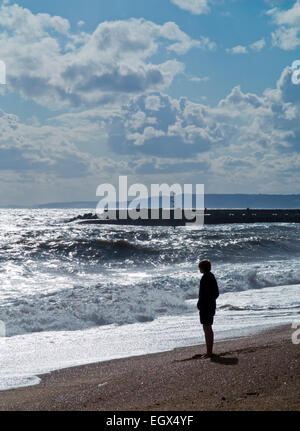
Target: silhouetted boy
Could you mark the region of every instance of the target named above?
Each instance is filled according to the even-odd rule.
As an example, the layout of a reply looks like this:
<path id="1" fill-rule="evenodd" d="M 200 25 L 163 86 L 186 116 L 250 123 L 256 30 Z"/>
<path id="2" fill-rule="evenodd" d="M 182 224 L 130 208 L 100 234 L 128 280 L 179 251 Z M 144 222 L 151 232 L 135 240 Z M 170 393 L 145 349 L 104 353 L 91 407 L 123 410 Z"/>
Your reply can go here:
<path id="1" fill-rule="evenodd" d="M 208 260 L 201 260 L 199 263 L 199 270 L 203 275 L 200 281 L 199 298 L 197 305 L 199 311 L 200 317 L 200 322 L 203 326 L 206 341 L 207 353 L 204 357 L 212 357 L 213 353 L 214 335 L 212 328 L 215 313 L 216 309 L 216 300 L 219 295 L 219 291 L 217 282 L 211 270 L 211 262 Z"/>

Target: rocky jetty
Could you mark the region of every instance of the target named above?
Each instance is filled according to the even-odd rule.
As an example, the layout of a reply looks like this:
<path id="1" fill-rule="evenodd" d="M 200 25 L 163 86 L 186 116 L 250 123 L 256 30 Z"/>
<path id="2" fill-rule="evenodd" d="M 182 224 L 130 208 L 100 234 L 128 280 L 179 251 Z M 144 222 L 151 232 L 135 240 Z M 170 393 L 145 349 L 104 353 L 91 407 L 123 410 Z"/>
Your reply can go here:
<path id="1" fill-rule="evenodd" d="M 219 224 L 242 223 L 300 223 L 300 209 L 248 209 L 205 209 L 204 214 L 204 224 Z M 174 210 L 170 209 L 170 218 L 165 220 L 162 216 L 162 211 L 160 208 L 159 212 L 159 216 L 157 219 L 151 218 L 151 213 L 149 209 L 148 219 L 142 219 L 134 220 L 128 216 L 126 219 L 121 219 L 117 210 L 115 220 L 111 220 L 99 219 L 97 214 L 89 213 L 72 218 L 67 222 L 72 222 L 77 221 L 83 224 L 103 224 L 126 225 L 149 226 L 183 226 L 190 222 L 185 216 L 183 212 L 180 218 L 176 219 L 174 214 Z"/>

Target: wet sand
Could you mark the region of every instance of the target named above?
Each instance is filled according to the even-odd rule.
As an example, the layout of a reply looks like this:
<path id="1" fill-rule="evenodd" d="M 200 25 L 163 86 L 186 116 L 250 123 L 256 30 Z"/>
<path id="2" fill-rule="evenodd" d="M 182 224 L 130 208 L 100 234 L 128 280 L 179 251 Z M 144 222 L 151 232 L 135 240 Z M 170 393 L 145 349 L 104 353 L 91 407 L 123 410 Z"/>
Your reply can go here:
<path id="1" fill-rule="evenodd" d="M 204 346 L 186 347 L 167 352 L 115 360 L 60 370 L 41 376 L 41 383 L 36 386 L 0 392 L 0 411 L 11 410 L 60 410 L 139 411 L 188 410 L 192 411 L 209 410 L 300 410 L 300 344 L 296 345 L 291 342 L 292 326 L 282 326 L 253 336 L 219 342 L 215 344 L 215 357 L 211 360 L 198 357 L 206 351 Z"/>

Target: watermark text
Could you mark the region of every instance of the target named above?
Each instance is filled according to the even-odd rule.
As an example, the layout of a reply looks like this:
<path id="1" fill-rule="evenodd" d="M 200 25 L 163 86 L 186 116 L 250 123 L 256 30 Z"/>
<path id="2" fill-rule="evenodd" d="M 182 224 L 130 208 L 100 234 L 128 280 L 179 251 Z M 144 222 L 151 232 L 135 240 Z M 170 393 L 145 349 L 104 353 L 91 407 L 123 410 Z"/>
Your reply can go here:
<path id="1" fill-rule="evenodd" d="M 292 343 L 296 345 L 299 345 L 300 343 L 300 321 L 293 321 L 292 325 L 292 329 L 296 329 L 295 330 L 292 334 Z"/>
<path id="2" fill-rule="evenodd" d="M 97 206 L 96 211 L 98 218 L 106 220 L 160 220 L 184 220 L 187 225 L 204 225 L 204 184 L 184 184 L 183 189 L 180 184 L 151 184 L 150 191 L 145 184 L 134 184 L 128 187 L 128 180 L 127 176 L 119 176 L 118 193 L 115 187 L 111 184 L 102 184 L 98 186 L 96 193 L 97 197 L 102 197 Z"/>
<path id="3" fill-rule="evenodd" d="M 299 85 L 300 83 L 300 60 L 295 60 L 292 64 L 291 68 L 292 72 L 291 80 L 294 85 Z"/>

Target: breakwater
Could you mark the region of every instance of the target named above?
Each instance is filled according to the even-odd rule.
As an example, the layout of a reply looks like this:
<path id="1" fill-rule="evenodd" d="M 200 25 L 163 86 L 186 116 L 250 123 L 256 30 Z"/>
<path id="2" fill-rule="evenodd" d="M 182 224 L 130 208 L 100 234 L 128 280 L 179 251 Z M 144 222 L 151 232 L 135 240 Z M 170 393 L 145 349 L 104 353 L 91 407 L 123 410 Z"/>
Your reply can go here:
<path id="1" fill-rule="evenodd" d="M 204 211 L 204 224 L 218 224 L 241 223 L 300 223 L 300 209 L 213 209 L 206 209 Z M 176 215 L 173 209 L 169 210 L 169 216 L 167 219 L 164 212 L 167 211 L 159 209 L 157 213 L 157 217 L 154 219 L 150 209 L 148 212 L 148 218 L 134 220 L 131 216 L 124 217 L 120 217 L 120 213 L 117 209 L 115 220 L 99 219 L 96 214 L 90 213 L 79 216 L 69 221 L 79 221 L 79 223 L 88 224 L 101 224 L 149 226 L 183 226 L 194 221 L 192 220 L 188 220 L 183 211 L 180 212 L 180 216 Z"/>

